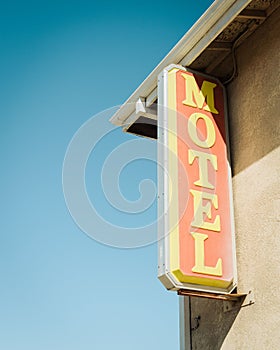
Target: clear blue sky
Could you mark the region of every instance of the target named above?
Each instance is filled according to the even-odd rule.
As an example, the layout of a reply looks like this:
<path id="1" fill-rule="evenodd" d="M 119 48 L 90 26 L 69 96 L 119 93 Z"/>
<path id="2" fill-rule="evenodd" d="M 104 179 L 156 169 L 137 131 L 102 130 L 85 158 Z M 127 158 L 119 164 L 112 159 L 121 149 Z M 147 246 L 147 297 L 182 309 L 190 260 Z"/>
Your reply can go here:
<path id="1" fill-rule="evenodd" d="M 157 245 L 153 244 L 138 249 L 119 249 L 99 243 L 82 232 L 74 222 L 65 203 L 62 186 L 62 166 L 67 147 L 76 131 L 95 114 L 123 102 L 129 96 L 207 8 L 212 1 L 143 1 L 139 2 L 70 0 L 24 1 L 9 0 L 0 3 L 1 51 L 0 63 L 1 171 L 0 314 L 0 348 L 7 350 L 103 350 L 178 349 L 178 299 L 176 293 L 167 292 L 157 279 Z M 106 157 L 119 145 L 135 140 L 134 136 L 126 135 L 116 128 L 97 145 L 88 162 L 86 180 L 89 196 L 99 213 L 109 222 L 131 228 L 156 219 L 156 202 L 139 214 L 121 213 L 109 205 L 101 190 L 100 172 Z M 136 160 L 123 169 L 120 180 L 120 189 L 127 200 L 134 201 L 139 198 L 138 184 L 146 178 L 156 181 L 156 163 L 149 160 Z M 157 143 L 147 140 L 142 150 L 146 147 L 155 155 Z M 97 225 L 96 232 L 102 229 Z M 100 126 L 96 123 L 97 133 Z"/>

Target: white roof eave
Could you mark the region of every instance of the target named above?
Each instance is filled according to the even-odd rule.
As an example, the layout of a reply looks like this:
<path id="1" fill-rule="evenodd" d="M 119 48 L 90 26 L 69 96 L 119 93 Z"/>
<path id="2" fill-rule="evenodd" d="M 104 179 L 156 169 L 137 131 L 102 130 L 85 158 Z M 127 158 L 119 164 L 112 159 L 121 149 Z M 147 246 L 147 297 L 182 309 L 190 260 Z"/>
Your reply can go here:
<path id="1" fill-rule="evenodd" d="M 182 38 L 147 77 L 127 100 L 111 118 L 110 122 L 116 125 L 122 126 L 127 124 L 127 120 L 135 111 L 135 103 L 140 97 L 147 98 L 152 92 L 152 95 L 156 95 L 157 79 L 160 72 L 166 67 L 171 64 L 179 64 L 183 66 L 189 66 L 207 47 L 235 18 L 252 0 L 216 0 L 197 21 Z"/>

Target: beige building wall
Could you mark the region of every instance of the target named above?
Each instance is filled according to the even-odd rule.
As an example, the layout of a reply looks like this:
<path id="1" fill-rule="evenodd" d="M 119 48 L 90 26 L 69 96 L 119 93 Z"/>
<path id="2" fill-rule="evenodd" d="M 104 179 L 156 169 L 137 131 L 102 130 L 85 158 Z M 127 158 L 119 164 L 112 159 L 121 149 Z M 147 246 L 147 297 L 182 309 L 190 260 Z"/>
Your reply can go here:
<path id="1" fill-rule="evenodd" d="M 232 160 L 234 204 L 235 213 L 238 284 L 238 292 L 253 292 L 255 304 L 238 309 L 238 303 L 233 310 L 225 312 L 225 305 L 223 301 L 191 298 L 190 307 L 191 323 L 193 328 L 191 339 L 191 349 L 208 350 L 220 349 L 229 350 L 280 350 L 280 185 L 280 91 L 279 87 L 280 77 L 280 10 L 269 17 L 237 50 L 238 77 L 227 88 L 230 125 L 230 137 Z M 200 316 L 199 326 L 196 330 L 195 319 Z"/>
<path id="2" fill-rule="evenodd" d="M 279 291 L 280 283 L 280 109 L 280 11 L 276 11 L 237 51 L 237 63 L 239 75 L 228 88 L 233 179 L 238 277 L 238 290 L 246 292 L 253 290 L 255 301 L 254 305 L 241 309 L 223 345 L 223 349 L 280 349 L 280 295 Z"/>

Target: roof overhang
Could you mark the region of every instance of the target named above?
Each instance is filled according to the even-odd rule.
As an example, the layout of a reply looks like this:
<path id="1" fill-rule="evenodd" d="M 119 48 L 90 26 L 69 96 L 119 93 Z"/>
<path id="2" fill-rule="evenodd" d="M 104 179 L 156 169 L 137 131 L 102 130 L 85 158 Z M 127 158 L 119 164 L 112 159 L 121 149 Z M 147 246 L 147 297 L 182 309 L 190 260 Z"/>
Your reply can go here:
<path id="1" fill-rule="evenodd" d="M 124 131 L 131 132 L 138 135 L 156 138 L 157 112 L 156 113 L 157 91 L 157 82 L 159 73 L 166 67 L 171 64 L 177 64 L 197 70 L 201 72 L 215 76 L 224 82 L 229 80 L 233 70 L 231 57 L 234 50 L 260 25 L 279 5 L 279 0 L 216 0 L 198 20 L 150 74 L 128 99 L 110 119 L 113 124 L 123 127 Z"/>

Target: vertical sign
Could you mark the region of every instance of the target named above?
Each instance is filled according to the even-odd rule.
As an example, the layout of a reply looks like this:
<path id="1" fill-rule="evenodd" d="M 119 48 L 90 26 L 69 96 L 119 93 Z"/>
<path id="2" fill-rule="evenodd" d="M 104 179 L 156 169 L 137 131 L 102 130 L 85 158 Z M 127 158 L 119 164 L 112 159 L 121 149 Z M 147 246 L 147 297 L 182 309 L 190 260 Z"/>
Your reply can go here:
<path id="1" fill-rule="evenodd" d="M 158 92 L 158 144 L 159 236 L 159 278 L 168 289 L 188 289 L 221 293 L 229 293 L 236 287 L 236 266 L 231 181 L 226 114 L 225 89 L 217 79 L 187 70 L 180 66 L 171 65 L 166 68 L 159 77 Z"/>

